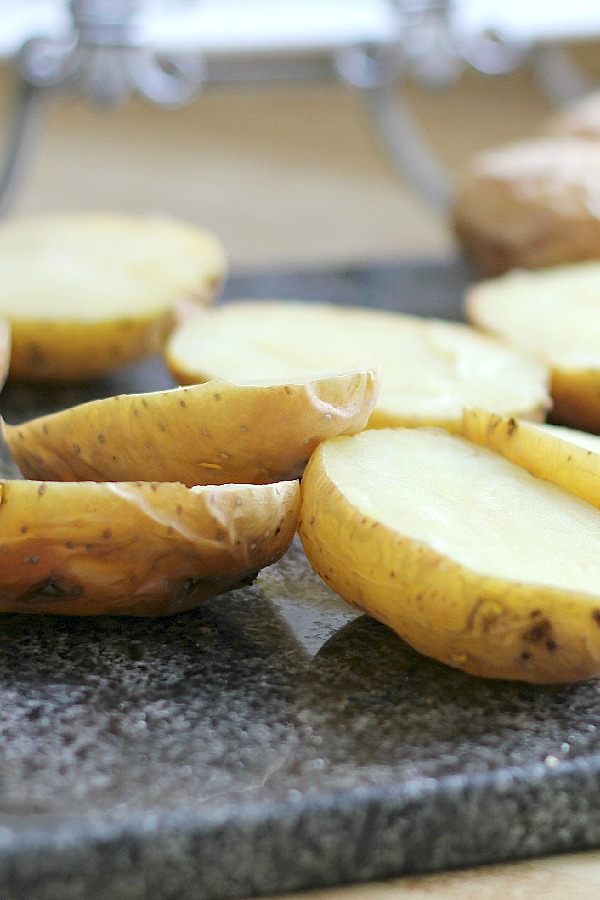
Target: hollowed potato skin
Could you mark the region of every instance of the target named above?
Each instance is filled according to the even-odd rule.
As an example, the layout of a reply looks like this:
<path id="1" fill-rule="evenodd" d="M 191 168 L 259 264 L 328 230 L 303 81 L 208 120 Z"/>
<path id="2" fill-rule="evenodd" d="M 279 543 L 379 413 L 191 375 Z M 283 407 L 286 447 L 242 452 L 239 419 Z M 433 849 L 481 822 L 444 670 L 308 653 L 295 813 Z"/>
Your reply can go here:
<path id="1" fill-rule="evenodd" d="M 243 485 L 190 489 L 180 484 L 139 482 L 123 483 L 16 481 L 0 481 L 0 612 L 43 613 L 78 615 L 110 614 L 148 616 L 172 614 L 198 605 L 208 598 L 251 582 L 259 570 L 284 555 L 294 537 L 299 507 L 299 490 L 297 481 L 268 485 Z"/>
<path id="2" fill-rule="evenodd" d="M 354 434 L 365 426 L 376 400 L 380 376 L 376 369 L 317 378 L 298 384 L 236 385 L 216 380 L 203 384 L 147 394 L 121 395 L 80 405 L 14 426 L 3 424 L 5 438 L 24 476 L 37 479 L 111 481 L 134 480 L 180 481 L 185 484 L 266 483 L 300 477 L 311 453 L 321 441 L 339 434 Z"/>

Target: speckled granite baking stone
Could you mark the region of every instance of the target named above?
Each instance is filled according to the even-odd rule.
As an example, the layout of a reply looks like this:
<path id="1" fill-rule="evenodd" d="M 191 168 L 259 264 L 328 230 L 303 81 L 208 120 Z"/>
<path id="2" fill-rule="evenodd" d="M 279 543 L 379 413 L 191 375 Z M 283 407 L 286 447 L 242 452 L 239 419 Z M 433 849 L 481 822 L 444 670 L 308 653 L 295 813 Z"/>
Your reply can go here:
<path id="1" fill-rule="evenodd" d="M 254 586 L 212 600 L 200 609 L 166 620 L 0 616 L 0 896 L 4 900 L 134 900 L 211 900 L 258 895 L 600 846 L 600 692 L 596 682 L 554 689 L 477 680 L 418 656 L 383 626 L 352 611 L 316 577 L 297 543 L 282 561 L 261 573 Z M 275 274 L 230 280 L 227 297 L 275 296 L 366 303 L 458 318 L 466 273 L 459 262 L 443 266 L 390 266 L 345 273 Z M 171 382 L 159 360 L 153 360 L 103 382 L 47 390 L 11 385 L 0 398 L 0 410 L 12 421 L 97 395 L 170 386 Z"/>

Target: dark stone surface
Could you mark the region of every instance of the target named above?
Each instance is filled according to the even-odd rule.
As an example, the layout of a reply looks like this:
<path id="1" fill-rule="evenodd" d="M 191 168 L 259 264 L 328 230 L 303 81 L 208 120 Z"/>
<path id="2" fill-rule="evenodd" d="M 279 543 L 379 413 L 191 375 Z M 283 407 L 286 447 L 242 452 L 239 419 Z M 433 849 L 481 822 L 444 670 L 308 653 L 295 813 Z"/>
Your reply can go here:
<path id="1" fill-rule="evenodd" d="M 600 846 L 600 694 L 597 682 L 552 689 L 474 679 L 419 656 L 381 625 L 352 611 L 317 578 L 297 543 L 282 561 L 260 574 L 255 586 L 212 600 L 197 610 L 163 621 L 0 615 L 0 895 L 3 900 L 97 900 L 234 898 Z M 231 279 L 227 296 L 274 296 L 365 303 L 458 317 L 465 270 L 456 266 L 381 267 L 377 270 Z M 12 385 L 0 399 L 3 414 L 14 419 L 107 393 L 165 387 L 171 382 L 159 361 L 154 360 L 100 383 L 48 390 Z"/>

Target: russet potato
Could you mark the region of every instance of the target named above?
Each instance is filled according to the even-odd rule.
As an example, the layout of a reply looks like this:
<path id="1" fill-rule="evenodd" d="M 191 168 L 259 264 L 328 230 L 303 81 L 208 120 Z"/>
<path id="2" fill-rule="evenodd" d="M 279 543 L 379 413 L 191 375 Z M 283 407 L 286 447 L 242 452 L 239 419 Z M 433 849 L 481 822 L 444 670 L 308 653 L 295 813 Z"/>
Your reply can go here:
<path id="1" fill-rule="evenodd" d="M 368 366 L 381 368 L 382 377 L 379 397 L 367 427 L 434 425 L 458 431 L 464 406 L 479 406 L 526 418 L 544 419 L 549 403 L 549 372 L 546 365 L 528 354 L 462 324 L 373 309 L 286 301 L 241 301 L 203 310 L 194 320 L 176 327 L 165 347 L 166 362 L 179 383 L 187 384 L 220 377 L 231 381 L 252 378 L 284 379 L 303 374 Z"/>
<path id="2" fill-rule="evenodd" d="M 600 675 L 600 513 L 591 505 L 492 452 L 447 432 L 424 429 L 387 429 L 326 441 L 312 456 L 302 481 L 302 506 L 299 533 L 309 561 L 325 581 L 350 604 L 388 625 L 419 652 L 475 675 L 540 683 L 566 683 Z"/>
<path id="3" fill-rule="evenodd" d="M 468 440 L 491 449 L 524 468 L 535 476 L 552 482 L 600 508 L 600 436 L 564 427 L 524 421 L 479 410 L 465 410 L 463 415 L 462 434 Z"/>
<path id="4" fill-rule="evenodd" d="M 160 351 L 169 332 L 179 319 L 182 305 L 194 307 L 213 301 L 225 277 L 227 268 L 225 253 L 218 239 L 205 229 L 164 217 L 124 215 L 111 213 L 58 213 L 9 219 L 0 226 L 0 315 L 11 324 L 13 344 L 9 375 L 11 379 L 72 381 L 96 377 Z"/>
<path id="5" fill-rule="evenodd" d="M 476 327 L 505 340 L 524 351 L 537 355 L 551 369 L 552 418 L 555 423 L 586 431 L 600 432 L 600 262 L 589 261 L 532 272 L 517 271 L 473 285 L 466 294 L 465 309 L 467 317 Z M 471 404 L 498 412 L 480 404 Z"/>
<path id="6" fill-rule="evenodd" d="M 299 484 L 295 481 L 266 485 L 232 485 L 191 488 L 172 483 L 57 483 L 41 481 L 0 481 L 0 612 L 88 615 L 109 614 L 148 616 L 172 614 L 198 605 L 208 598 L 250 583 L 259 570 L 285 554 L 294 536 L 299 508 Z"/>
<path id="7" fill-rule="evenodd" d="M 358 432 L 365 426 L 375 404 L 379 385 L 378 369 L 357 371 L 274 384 L 233 384 L 218 380 L 159 392 L 116 396 L 84 404 L 13 426 L 4 423 L 4 437 L 24 477 L 57 480 L 136 480 L 179 481 L 187 485 L 235 482 L 264 483 L 300 477 L 311 453 L 321 441 L 333 436 Z"/>
<path id="8" fill-rule="evenodd" d="M 450 214 L 456 236 L 478 277 L 492 277 L 516 269 L 537 269 L 576 261 L 600 258 L 600 217 L 597 204 L 600 164 L 600 142 L 571 136 L 556 136 L 520 141 L 479 153 L 472 159 L 459 179 Z"/>

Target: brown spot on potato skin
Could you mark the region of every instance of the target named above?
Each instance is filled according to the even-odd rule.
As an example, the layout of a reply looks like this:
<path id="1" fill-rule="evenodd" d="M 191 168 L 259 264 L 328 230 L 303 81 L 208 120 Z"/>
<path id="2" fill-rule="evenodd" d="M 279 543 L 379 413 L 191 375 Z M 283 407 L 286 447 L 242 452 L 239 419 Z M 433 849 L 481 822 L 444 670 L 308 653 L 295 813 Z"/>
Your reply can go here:
<path id="1" fill-rule="evenodd" d="M 508 437 L 512 437 L 513 434 L 517 431 L 518 427 L 518 422 L 514 417 L 510 417 L 507 423 L 507 433 Z"/>
<path id="2" fill-rule="evenodd" d="M 46 492 L 47 487 L 46 483 L 42 483 L 39 487 L 38 490 L 38 495 L 41 496 Z"/>
<path id="3" fill-rule="evenodd" d="M 549 652 L 553 652 L 557 649 L 557 645 L 554 634 L 552 623 L 546 618 L 541 618 L 529 629 L 523 635 L 523 640 L 528 643 L 539 645 L 543 644 Z"/>
<path id="4" fill-rule="evenodd" d="M 597 625 L 600 626 L 600 609 L 596 609 L 592 611 L 592 618 Z"/>

